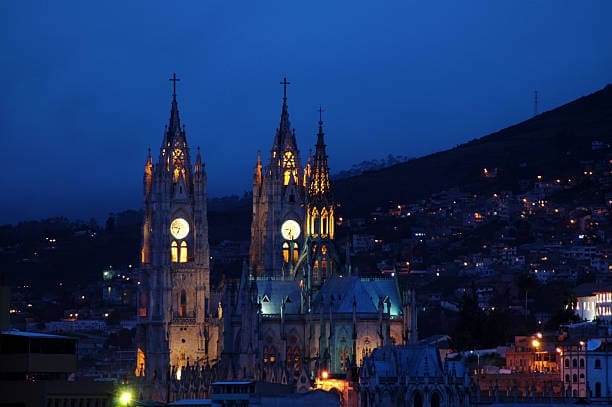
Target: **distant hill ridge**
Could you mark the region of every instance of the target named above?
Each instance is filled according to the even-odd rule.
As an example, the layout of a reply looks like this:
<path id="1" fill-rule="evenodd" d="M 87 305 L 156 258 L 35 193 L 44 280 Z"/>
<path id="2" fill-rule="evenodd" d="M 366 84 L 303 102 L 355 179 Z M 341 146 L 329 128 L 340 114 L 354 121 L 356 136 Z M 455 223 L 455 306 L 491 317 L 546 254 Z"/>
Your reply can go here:
<path id="1" fill-rule="evenodd" d="M 387 157 L 379 160 L 375 159 L 363 161 L 357 164 L 352 165 L 351 168 L 347 170 L 343 170 L 331 175 L 332 179 L 336 180 L 360 175 L 365 172 L 370 171 L 374 171 L 399 164 L 411 160 L 412 158 L 405 156 L 389 154 Z"/>
<path id="2" fill-rule="evenodd" d="M 480 191 L 488 188 L 517 190 L 518 180 L 542 175 L 552 177 L 559 177 L 575 171 L 580 162 L 591 158 L 593 142 L 608 149 L 612 141 L 612 84 L 605 88 L 515 125 L 448 150 L 415 159 L 380 170 L 366 172 L 357 176 L 337 180 L 334 184 L 336 198 L 350 215 L 360 215 L 389 202 L 415 202 L 437 192 L 455 187 L 471 191 Z M 484 180 L 483 168 L 496 172 L 495 180 Z"/>

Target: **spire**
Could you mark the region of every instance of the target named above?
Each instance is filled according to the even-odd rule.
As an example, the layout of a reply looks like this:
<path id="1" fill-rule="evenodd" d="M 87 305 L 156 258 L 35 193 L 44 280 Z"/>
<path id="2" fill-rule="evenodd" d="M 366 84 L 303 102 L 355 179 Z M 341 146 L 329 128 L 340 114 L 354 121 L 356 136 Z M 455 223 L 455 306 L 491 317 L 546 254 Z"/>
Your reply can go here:
<path id="1" fill-rule="evenodd" d="M 173 73 L 173 77 L 168 80 L 173 82 L 173 91 L 172 98 L 171 110 L 168 128 L 167 138 L 167 142 L 170 142 L 172 138 L 176 133 L 181 131 L 180 118 L 179 116 L 178 105 L 176 97 L 176 82 L 180 81 L 180 79 L 176 77 L 176 73 Z"/>
<path id="2" fill-rule="evenodd" d="M 201 153 L 199 145 L 197 148 L 197 152 L 195 166 L 194 165 L 195 173 L 198 174 L 202 173 L 202 169 L 203 167 Z"/>
<path id="3" fill-rule="evenodd" d="M 149 197 L 151 193 L 152 189 L 153 177 L 153 162 L 151 154 L 151 148 L 148 148 L 148 153 L 144 168 L 144 189 L 145 197 Z"/>
<path id="4" fill-rule="evenodd" d="M 323 109 L 320 106 L 319 111 L 319 130 L 317 136 L 317 143 L 315 147 L 315 153 L 313 161 L 313 165 L 311 178 L 311 182 L 309 188 L 309 194 L 311 197 L 315 197 L 327 203 L 331 198 L 331 189 L 329 177 L 329 170 L 327 162 L 326 146 L 324 140 L 324 136 L 322 116 Z"/>
<path id="5" fill-rule="evenodd" d="M 287 85 L 291 84 L 289 83 L 285 77 L 281 83 L 279 84 L 283 85 L 283 100 L 281 116 L 280 122 L 275 139 L 273 150 L 283 151 L 287 147 L 295 147 L 295 135 L 291 131 L 291 126 L 289 118 L 288 108 L 287 101 Z"/>
<path id="6" fill-rule="evenodd" d="M 318 121 L 319 127 L 319 131 L 317 137 L 317 147 L 322 144 L 323 148 L 325 147 L 324 140 L 323 124 L 322 117 L 322 113 L 324 110 L 320 105 L 319 110 L 319 123 Z"/>
<path id="7" fill-rule="evenodd" d="M 261 153 L 258 149 L 257 155 L 257 159 L 256 164 L 254 168 L 254 172 L 253 181 L 254 185 L 261 185 L 262 183 L 262 170 L 263 166 L 262 165 Z"/>

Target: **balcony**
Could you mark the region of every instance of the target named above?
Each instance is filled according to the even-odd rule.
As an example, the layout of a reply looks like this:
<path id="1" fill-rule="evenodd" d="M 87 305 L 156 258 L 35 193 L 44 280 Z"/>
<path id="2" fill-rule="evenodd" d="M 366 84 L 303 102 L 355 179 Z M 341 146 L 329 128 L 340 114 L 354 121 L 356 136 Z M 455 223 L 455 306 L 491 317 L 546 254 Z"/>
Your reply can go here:
<path id="1" fill-rule="evenodd" d="M 174 312 L 172 316 L 172 323 L 178 325 L 192 325 L 196 323 L 196 319 L 194 310 L 191 312 L 180 313 L 178 312 Z"/>

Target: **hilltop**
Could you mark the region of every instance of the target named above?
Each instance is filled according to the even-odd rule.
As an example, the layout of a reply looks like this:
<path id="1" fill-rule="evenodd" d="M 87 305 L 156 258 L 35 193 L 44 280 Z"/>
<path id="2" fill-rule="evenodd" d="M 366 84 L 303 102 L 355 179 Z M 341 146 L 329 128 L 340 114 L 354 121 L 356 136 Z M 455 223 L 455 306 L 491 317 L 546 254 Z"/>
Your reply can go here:
<path id="1" fill-rule="evenodd" d="M 334 185 L 336 200 L 342 203 L 345 213 L 351 216 L 361 215 L 379 206 L 385 206 L 390 202 L 416 202 L 434 193 L 456 187 L 476 193 L 497 190 L 518 191 L 519 180 L 542 176 L 562 176 L 570 173 L 583 162 L 591 159 L 598 149 L 607 148 L 612 144 L 612 85 L 608 85 L 603 89 L 495 133 L 473 140 L 449 150 L 436 153 L 379 170 L 366 172 L 360 175 L 337 180 Z"/>

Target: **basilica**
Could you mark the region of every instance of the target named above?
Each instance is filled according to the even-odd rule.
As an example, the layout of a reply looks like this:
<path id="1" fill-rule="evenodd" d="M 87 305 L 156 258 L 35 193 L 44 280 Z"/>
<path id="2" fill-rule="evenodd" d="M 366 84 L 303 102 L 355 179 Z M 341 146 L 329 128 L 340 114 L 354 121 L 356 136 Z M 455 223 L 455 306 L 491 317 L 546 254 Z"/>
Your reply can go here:
<path id="1" fill-rule="evenodd" d="M 169 118 L 157 157 L 148 154 L 144 168 L 144 212 L 137 319 L 137 354 L 134 372 L 143 398 L 162 401 L 208 397 L 211 383 L 220 380 L 250 380 L 292 384 L 299 390 L 307 391 L 321 374 L 357 379 L 356 372 L 373 350 L 388 345 L 415 344 L 417 339 L 415 295 L 413 291 L 401 292 L 395 278 L 363 278 L 351 272 L 350 247 L 338 248 L 335 238 L 337 204 L 330 179 L 323 123 L 320 113 L 313 155 L 302 162 L 295 129 L 291 127 L 287 94 L 288 81 L 284 80 L 280 122 L 275 132 L 270 153 L 266 160 L 258 153 L 252 177 L 253 190 L 252 217 L 249 258 L 245 260 L 239 280 L 226 282 L 220 290 L 211 290 L 208 240 L 206 174 L 202 152 L 189 150 L 185 128 L 181 125 L 176 92 L 177 77 L 173 76 L 174 87 Z"/>

